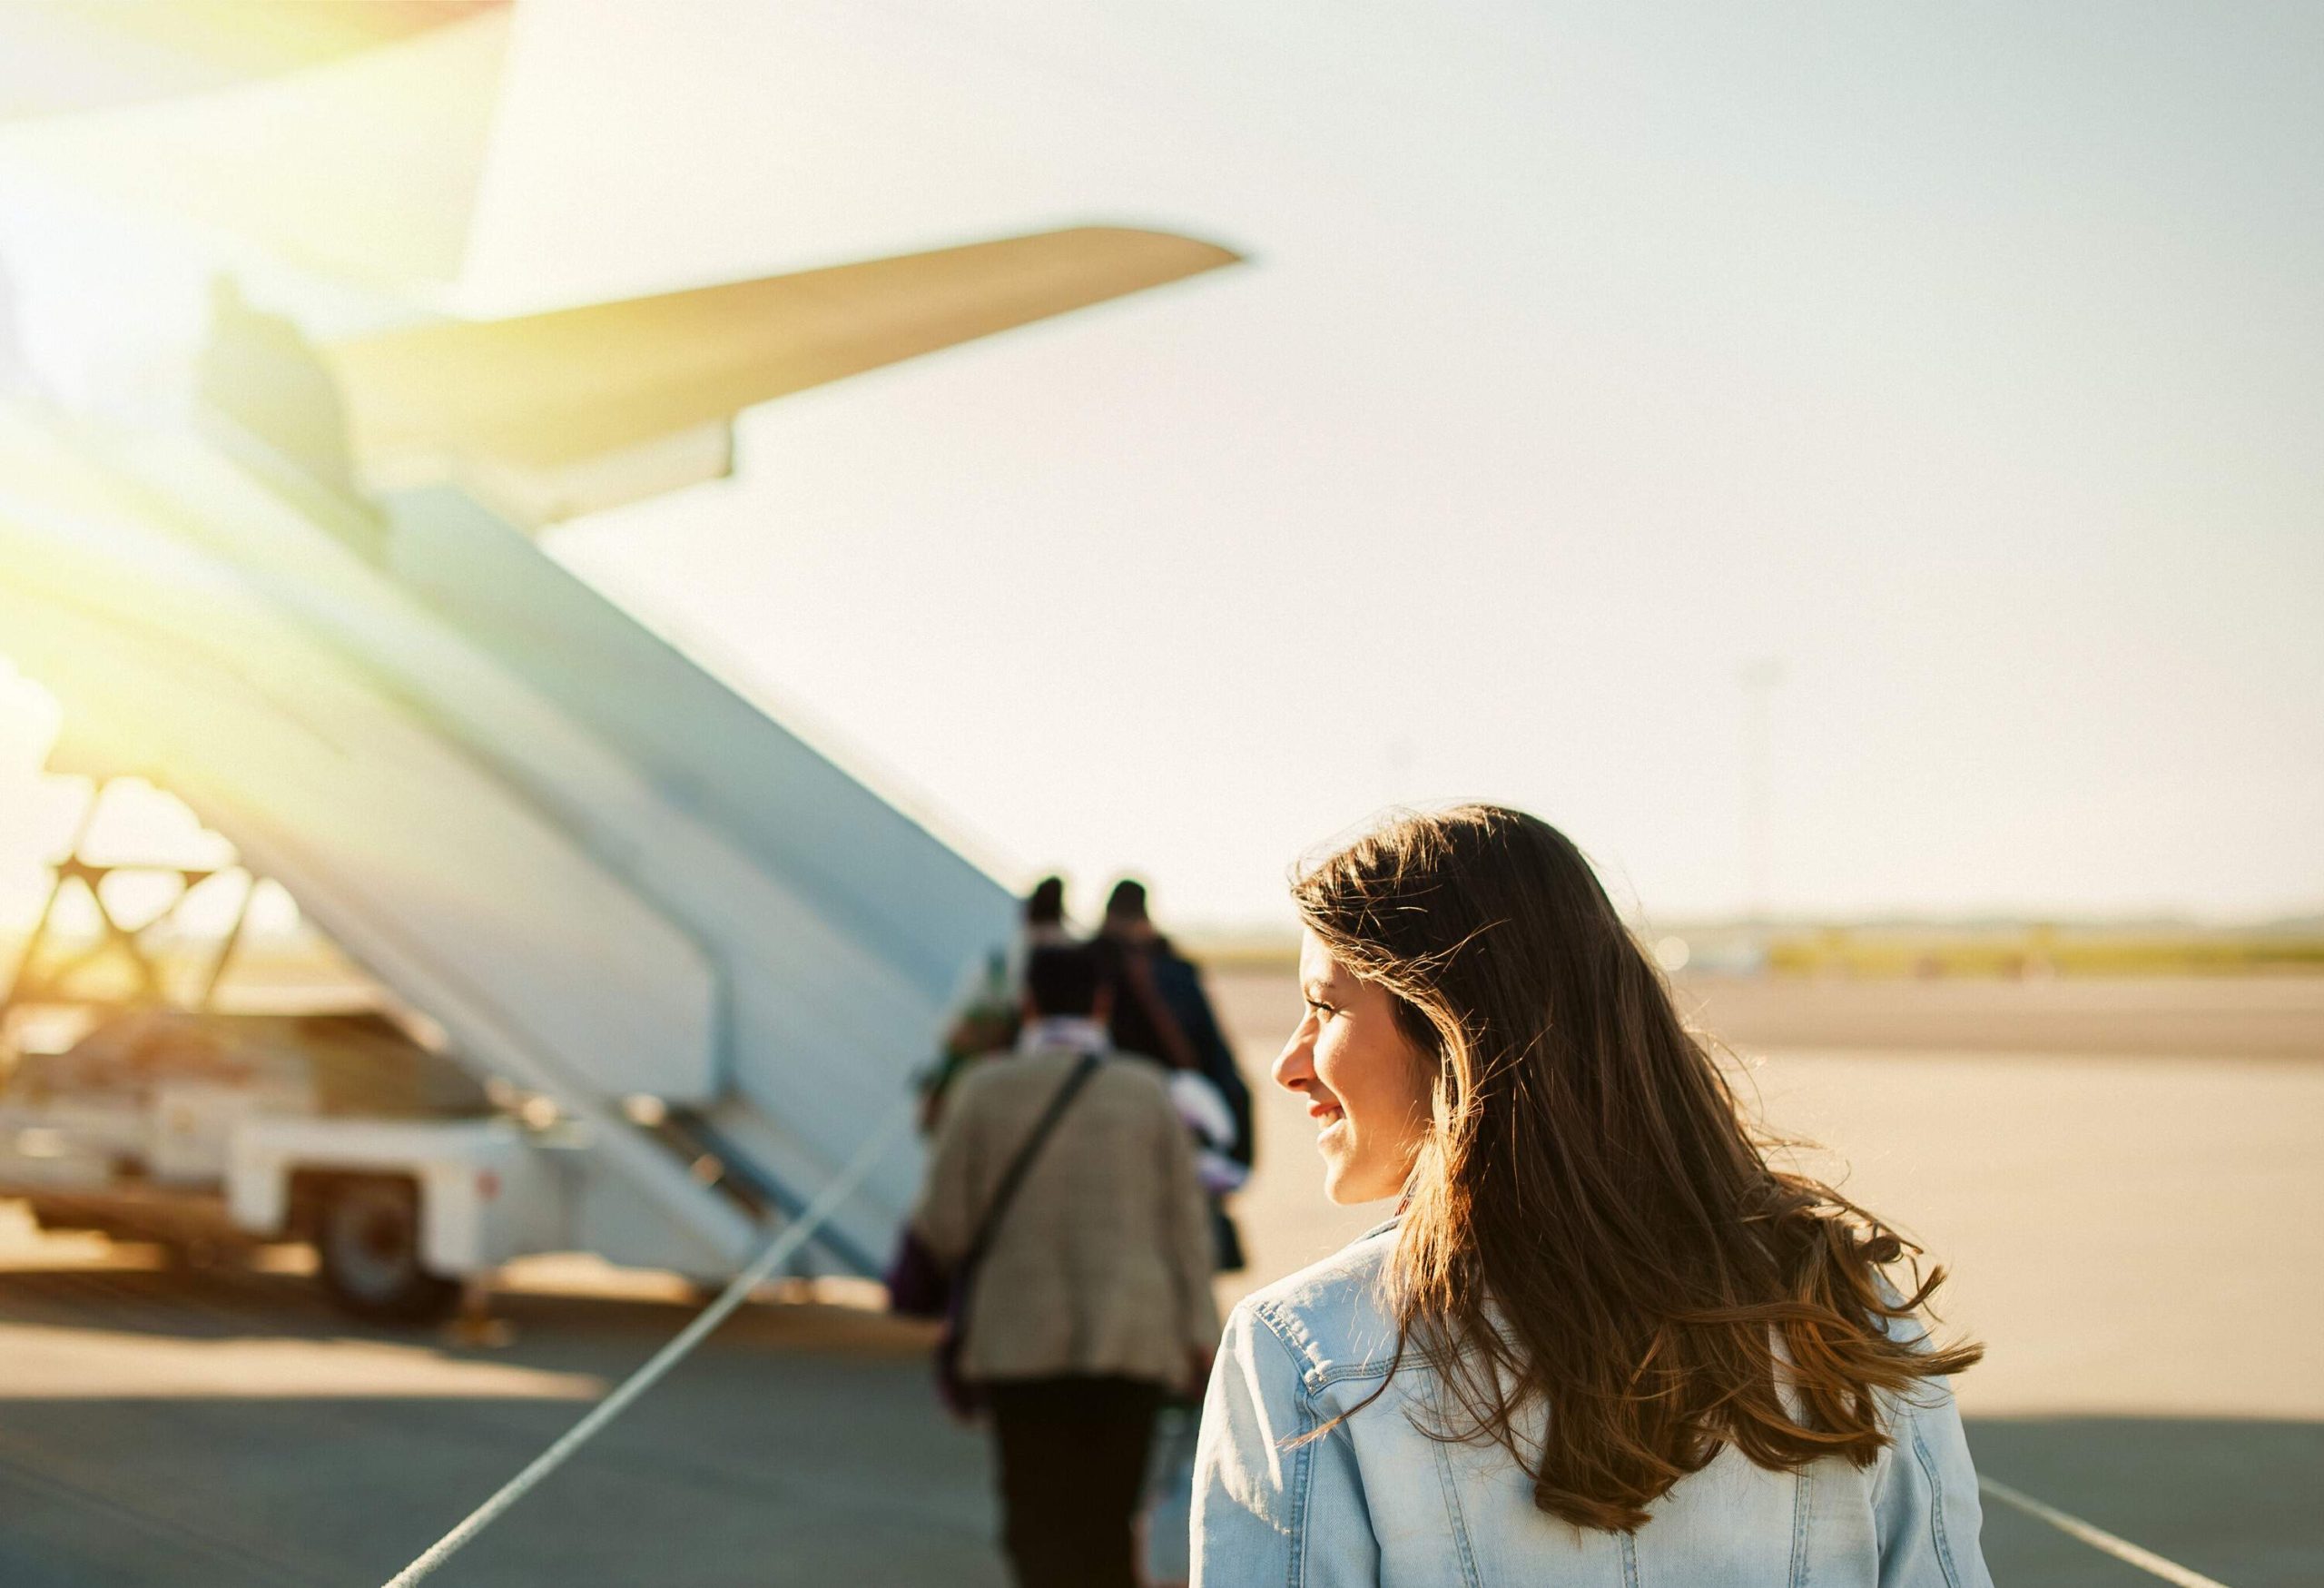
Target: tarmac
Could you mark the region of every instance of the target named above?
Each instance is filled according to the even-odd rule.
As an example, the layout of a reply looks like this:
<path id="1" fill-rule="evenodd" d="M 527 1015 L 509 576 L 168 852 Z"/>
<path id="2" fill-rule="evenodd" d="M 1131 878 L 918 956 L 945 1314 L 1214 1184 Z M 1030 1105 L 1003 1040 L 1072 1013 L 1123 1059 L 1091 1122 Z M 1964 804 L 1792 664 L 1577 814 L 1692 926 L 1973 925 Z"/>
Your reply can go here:
<path id="1" fill-rule="evenodd" d="M 2233 1588 L 2324 1582 L 2324 1356 L 2312 1343 L 2324 1283 L 2312 1211 L 2324 1203 L 2324 981 L 1940 987 L 1691 983 L 1688 996 L 1738 1054 L 1738 1080 L 1773 1127 L 1830 1145 L 1804 1157 L 1912 1232 L 1954 1271 L 1943 1314 L 1991 1352 L 1958 1386 L 1981 1471 Z M 324 1306 L 286 1251 L 264 1267 L 169 1268 L 149 1249 L 34 1235 L 0 1214 L 0 1583 L 9 1588 L 143 1588 L 157 1584 L 378 1584 L 404 1565 L 684 1323 L 690 1302 L 676 1282 L 570 1261 L 531 1264 L 497 1306 L 511 1337 L 491 1347 L 352 1327 Z M 618 1423 L 432 1580 L 448 1588 L 557 1584 L 1002 1584 L 988 1470 L 979 1434 L 946 1422 L 930 1394 L 922 1331 L 869 1312 L 860 1287 L 747 1308 Z M 1305 1118 L 1288 1099 L 1263 1113 L 1262 1172 L 1240 1208 L 1255 1266 L 1231 1295 L 1319 1256 L 1376 1215 L 1323 1204 Z M 1984 1547 L 1998 1583 L 2121 1588 L 2158 1581 L 2015 1512 L 1988 1504 Z M 1213 980 L 1256 1082 L 1295 1008 L 1287 977 L 1244 972 Z"/>

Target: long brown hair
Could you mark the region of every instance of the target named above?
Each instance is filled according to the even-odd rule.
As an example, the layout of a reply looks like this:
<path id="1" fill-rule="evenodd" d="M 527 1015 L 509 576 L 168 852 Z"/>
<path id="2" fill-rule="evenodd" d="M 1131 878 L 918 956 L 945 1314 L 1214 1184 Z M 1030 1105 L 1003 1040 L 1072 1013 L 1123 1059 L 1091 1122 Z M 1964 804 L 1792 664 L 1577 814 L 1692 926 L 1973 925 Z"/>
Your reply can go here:
<path id="1" fill-rule="evenodd" d="M 1880 1401 L 1974 1364 L 1979 1346 L 1933 1346 L 1907 1320 L 1943 1281 L 1941 1267 L 1892 1287 L 1881 1270 L 1918 1251 L 1822 1182 L 1771 1167 L 1717 1061 L 1678 1017 L 1663 978 L 1627 929 L 1581 852 L 1545 822 L 1506 807 L 1474 805 L 1401 818 L 1314 865 L 1294 885 L 1299 912 L 1343 966 L 1393 994 L 1401 1025 L 1434 1068 L 1432 1122 L 1413 1173 L 1388 1285 L 1399 1327 L 1398 1358 L 1418 1351 L 1452 1392 L 1436 1438 L 1498 1441 L 1526 1471 L 1539 1508 L 1579 1526 L 1630 1531 L 1647 1523 L 1648 1505 L 1730 1444 L 1762 1468 L 1790 1470 L 1833 1454 L 1868 1465 L 1886 1442 Z"/>

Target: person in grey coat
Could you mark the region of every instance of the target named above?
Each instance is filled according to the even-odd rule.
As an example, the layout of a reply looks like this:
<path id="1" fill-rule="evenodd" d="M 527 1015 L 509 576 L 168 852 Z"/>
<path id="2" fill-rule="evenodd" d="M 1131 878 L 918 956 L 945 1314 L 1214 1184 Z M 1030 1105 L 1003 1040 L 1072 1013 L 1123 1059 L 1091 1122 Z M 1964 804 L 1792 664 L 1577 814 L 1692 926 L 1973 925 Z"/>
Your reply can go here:
<path id="1" fill-rule="evenodd" d="M 1026 1588 L 1132 1588 L 1132 1525 L 1157 1408 L 1167 1393 L 1200 1387 L 1217 1335 L 1208 1215 L 1188 1139 L 1157 1068 L 1114 1056 L 1104 1026 L 1108 996 L 1099 959 L 1086 946 L 1035 948 L 1026 961 L 1026 1026 L 1013 1055 L 992 1057 L 967 1070 L 950 1097 L 912 1221 L 915 1233 L 937 1260 L 955 1265 L 970 1252 L 1009 1169 L 1054 1109 L 1052 1128 L 1029 1158 L 975 1274 L 962 1326 L 961 1376 L 982 1391 L 997 1444 L 1007 1553 Z"/>

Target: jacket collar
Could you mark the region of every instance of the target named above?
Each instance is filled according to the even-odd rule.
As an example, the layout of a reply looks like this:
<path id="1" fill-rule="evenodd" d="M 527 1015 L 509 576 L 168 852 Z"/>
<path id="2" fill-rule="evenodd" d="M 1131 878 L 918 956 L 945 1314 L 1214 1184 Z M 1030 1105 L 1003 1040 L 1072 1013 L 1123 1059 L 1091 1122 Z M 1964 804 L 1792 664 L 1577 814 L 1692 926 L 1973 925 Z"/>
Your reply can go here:
<path id="1" fill-rule="evenodd" d="M 1017 1047 L 1020 1053 L 1061 1050 L 1086 1052 L 1104 1052 L 1110 1049 L 1110 1039 L 1106 1027 L 1091 1018 L 1073 1016 L 1050 1016 L 1028 1022 L 1020 1033 Z"/>

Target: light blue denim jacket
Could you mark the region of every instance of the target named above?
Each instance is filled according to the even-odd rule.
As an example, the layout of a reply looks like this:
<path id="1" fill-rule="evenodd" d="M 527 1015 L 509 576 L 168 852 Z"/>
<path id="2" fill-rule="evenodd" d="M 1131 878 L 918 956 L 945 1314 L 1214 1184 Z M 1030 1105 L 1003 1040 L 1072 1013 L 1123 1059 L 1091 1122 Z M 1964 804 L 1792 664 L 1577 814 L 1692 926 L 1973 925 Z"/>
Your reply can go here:
<path id="1" fill-rule="evenodd" d="M 1869 1469 L 1833 1457 L 1797 1473 L 1767 1472 L 1728 1447 L 1653 1505 L 1650 1522 L 1632 1534 L 1579 1530 L 1536 1509 L 1527 1477 L 1499 1445 L 1443 1444 L 1416 1429 L 1410 1413 L 1428 1403 L 1435 1376 L 1408 1358 L 1385 1394 L 1315 1441 L 1295 1442 L 1371 1396 L 1389 1372 L 1394 1332 L 1378 1285 L 1396 1237 L 1392 1220 L 1325 1261 L 1246 1298 L 1230 1316 L 1210 1384 L 1199 1437 L 1193 1524 L 1194 1588 L 1447 1588 L 1504 1584 L 1586 1584 L 1614 1588 L 1992 1588 L 1980 1548 L 1977 1484 L 1953 1397 L 1939 1380 L 1892 1408 L 1893 1443 Z"/>

